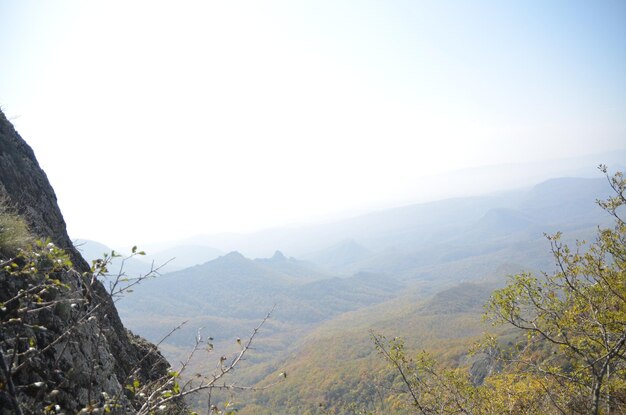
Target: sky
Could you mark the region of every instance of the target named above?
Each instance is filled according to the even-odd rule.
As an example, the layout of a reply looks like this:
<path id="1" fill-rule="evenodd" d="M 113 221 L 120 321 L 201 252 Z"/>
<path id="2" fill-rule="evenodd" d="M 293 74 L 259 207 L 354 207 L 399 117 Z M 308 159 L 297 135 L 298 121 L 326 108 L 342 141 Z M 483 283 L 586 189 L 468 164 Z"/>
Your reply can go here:
<path id="1" fill-rule="evenodd" d="M 54 187 L 71 237 L 97 240 L 112 245 L 174 239 L 202 233 L 243 232 L 326 217 L 386 203 L 414 200 L 425 177 L 488 165 L 532 162 L 626 149 L 626 3 L 622 1 L 329 1 L 70 1 L 0 0 L 0 106 L 35 153 Z"/>

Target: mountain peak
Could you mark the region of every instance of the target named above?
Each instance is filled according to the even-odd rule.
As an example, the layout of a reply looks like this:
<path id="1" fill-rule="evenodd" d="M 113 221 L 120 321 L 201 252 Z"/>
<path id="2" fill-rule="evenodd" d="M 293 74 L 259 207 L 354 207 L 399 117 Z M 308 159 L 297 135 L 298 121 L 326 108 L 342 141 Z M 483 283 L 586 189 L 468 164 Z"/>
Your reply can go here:
<path id="1" fill-rule="evenodd" d="M 239 251 L 232 251 L 228 253 L 227 254 L 217 258 L 212 261 L 206 262 L 209 263 L 216 261 L 222 263 L 241 263 L 246 261 L 247 259 L 246 257 L 242 255 Z"/>
<path id="2" fill-rule="evenodd" d="M 280 261 L 285 260 L 287 259 L 283 253 L 279 250 L 276 250 L 274 254 L 271 259 L 276 261 Z"/>
<path id="3" fill-rule="evenodd" d="M 240 252 L 236 251 L 231 251 L 231 252 L 221 257 L 223 260 L 227 260 L 238 261 L 244 259 L 246 259 Z"/>

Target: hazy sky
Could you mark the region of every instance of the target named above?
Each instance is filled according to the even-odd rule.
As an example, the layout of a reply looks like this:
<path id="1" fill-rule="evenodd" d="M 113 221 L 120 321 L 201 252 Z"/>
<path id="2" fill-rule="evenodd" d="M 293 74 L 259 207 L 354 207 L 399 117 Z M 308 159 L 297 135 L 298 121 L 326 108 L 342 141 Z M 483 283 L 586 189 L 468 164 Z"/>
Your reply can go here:
<path id="1" fill-rule="evenodd" d="M 251 230 L 394 200 L 412 200 L 418 178 L 464 167 L 539 160 L 626 148 L 626 1 L 612 1 L 210 1 L 56 1 L 0 0 L 0 105 L 33 149 L 55 188 L 72 237 L 90 238 L 113 244 L 169 239 L 199 233 Z"/>

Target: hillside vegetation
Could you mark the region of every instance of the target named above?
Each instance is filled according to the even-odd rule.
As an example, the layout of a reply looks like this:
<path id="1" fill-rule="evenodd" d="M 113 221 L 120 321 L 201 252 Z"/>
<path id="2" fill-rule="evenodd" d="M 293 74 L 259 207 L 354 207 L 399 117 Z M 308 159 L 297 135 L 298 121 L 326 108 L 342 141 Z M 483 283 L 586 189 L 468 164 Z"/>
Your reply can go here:
<path id="1" fill-rule="evenodd" d="M 513 276 L 506 286 L 494 292 L 487 303 L 487 317 L 496 325 L 503 325 L 517 331 L 520 336 L 507 344 L 504 336 L 487 336 L 476 350 L 490 357 L 494 365 L 480 377 L 464 369 L 441 365 L 436 354 L 423 351 L 413 357 L 407 352 L 404 341 L 396 337 L 389 339 L 382 335 L 372 336 L 378 351 L 394 371 L 399 389 L 389 395 L 400 407 L 411 408 L 411 413 L 432 414 L 476 413 L 481 414 L 520 413 L 567 414 L 620 414 L 626 412 L 626 289 L 626 223 L 623 218 L 626 201 L 626 182 L 619 172 L 607 178 L 615 194 L 596 203 L 614 219 L 613 227 L 600 227 L 592 242 L 577 241 L 575 248 L 563 243 L 560 232 L 547 237 L 556 266 L 554 273 L 544 273 L 538 277 L 526 272 Z M 608 168 L 601 166 L 601 170 L 606 174 Z"/>
<path id="2" fill-rule="evenodd" d="M 270 389 L 242 395 L 214 394 L 213 400 L 240 402 L 239 413 L 305 414 L 324 413 L 351 413 L 350 407 L 357 402 L 360 408 L 398 410 L 401 399 L 390 399 L 382 390 L 395 378 L 375 352 L 370 331 L 391 335 L 403 334 L 407 351 L 429 350 L 447 367 L 474 367 L 472 377 L 483 378 L 491 366 L 484 357 L 469 357 L 467 351 L 488 327 L 482 321 L 483 306 L 493 289 L 503 286 L 506 275 L 549 268 L 553 263 L 542 231 L 567 230 L 567 241 L 594 236 L 597 225 L 611 222 L 593 201 L 611 194 L 605 181 L 584 179 L 556 179 L 530 189 L 483 197 L 456 199 L 384 211 L 338 223 L 333 227 L 302 228 L 302 239 L 315 234 L 318 240 L 340 241 L 302 255 L 307 261 L 276 253 L 270 258 L 249 259 L 237 252 L 147 281 L 117 305 L 130 328 L 156 342 L 184 320 L 188 323 L 164 340 L 160 347 L 172 362 L 184 359 L 199 329 L 214 338 L 215 356 L 237 349 L 234 339 L 246 336 L 268 310 L 275 308 L 243 366 L 239 367 L 232 381 L 244 384 L 271 385 L 281 372 L 290 373 L 284 381 Z M 296 230 L 283 234 L 276 248 L 284 246 L 299 234 Z M 199 371 L 206 367 L 207 361 L 192 361 L 191 368 Z M 203 407 L 208 397 L 200 395 L 194 402 Z M 513 342 L 515 335 L 506 330 L 506 338 Z"/>

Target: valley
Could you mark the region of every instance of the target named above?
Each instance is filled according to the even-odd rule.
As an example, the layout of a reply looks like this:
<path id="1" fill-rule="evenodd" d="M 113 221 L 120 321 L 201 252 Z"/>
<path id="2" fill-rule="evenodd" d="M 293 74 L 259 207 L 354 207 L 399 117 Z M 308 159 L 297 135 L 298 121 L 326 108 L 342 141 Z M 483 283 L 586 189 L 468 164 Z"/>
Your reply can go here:
<path id="1" fill-rule="evenodd" d="M 184 361 L 198 334 L 212 338 L 214 349 L 193 358 L 188 373 L 212 371 L 219 356 L 238 351 L 237 338 L 244 339 L 269 311 L 273 310 L 254 343 L 254 348 L 231 380 L 236 384 L 255 386 L 259 392 L 217 393 L 212 399 L 235 400 L 240 414 L 316 414 L 331 411 L 345 412 L 351 403 L 383 411 L 388 403 L 379 399 L 389 374 L 373 347 L 371 334 L 403 335 L 410 350 L 430 350 L 450 366 L 473 366 L 466 350 L 490 328 L 482 322 L 483 306 L 493 289 L 503 286 L 510 274 L 549 269 L 554 266 L 544 234 L 563 230 L 567 241 L 592 238 L 598 226 L 610 223 L 610 219 L 593 201 L 611 194 L 604 179 L 552 179 L 530 188 L 471 198 L 458 198 L 385 210 L 331 224 L 276 232 L 275 253 L 267 258 L 251 259 L 236 251 L 145 281 L 116 303 L 126 327 L 158 344 L 170 362 Z M 138 256 L 124 266 L 129 275 L 148 265 Z M 261 245 L 267 238 L 267 232 L 247 236 L 247 246 Z M 103 247 L 86 241 L 85 257 Z M 273 384 L 282 371 L 290 376 L 265 391 L 264 385 Z M 201 408 L 208 397 L 198 394 L 193 403 Z M 206 249 L 207 258 L 220 251 L 220 246 Z M 291 244 L 301 237 L 311 251 L 300 251 L 305 244 Z M 186 324 L 163 340 L 170 330 L 185 320 Z M 302 259 L 289 256 L 297 251 Z M 174 247 L 165 252 L 183 249 Z"/>

